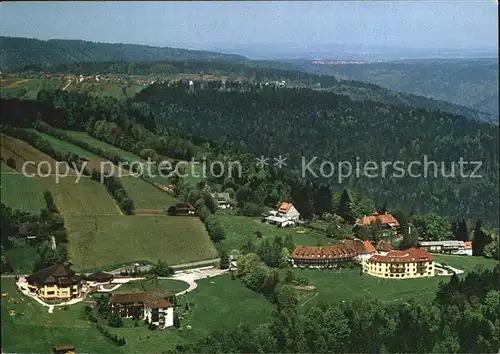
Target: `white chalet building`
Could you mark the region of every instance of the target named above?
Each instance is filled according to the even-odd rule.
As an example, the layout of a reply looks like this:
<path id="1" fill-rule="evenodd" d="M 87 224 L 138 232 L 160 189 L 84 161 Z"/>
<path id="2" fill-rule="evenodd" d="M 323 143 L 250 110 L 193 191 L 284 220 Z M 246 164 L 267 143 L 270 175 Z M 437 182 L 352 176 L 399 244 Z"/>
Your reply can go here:
<path id="1" fill-rule="evenodd" d="M 300 214 L 297 210 L 292 203 L 287 202 L 283 202 L 277 211 L 271 211 L 269 216 L 266 217 L 263 221 L 268 223 L 272 225 L 275 225 L 279 227 L 283 227 L 295 224 L 300 218 Z"/>

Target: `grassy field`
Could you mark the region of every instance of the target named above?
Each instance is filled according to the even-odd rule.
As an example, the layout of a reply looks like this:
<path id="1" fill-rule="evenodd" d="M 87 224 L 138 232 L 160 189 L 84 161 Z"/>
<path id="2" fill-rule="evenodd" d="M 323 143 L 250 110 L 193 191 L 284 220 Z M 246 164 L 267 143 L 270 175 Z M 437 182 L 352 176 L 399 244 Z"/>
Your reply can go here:
<path id="1" fill-rule="evenodd" d="M 139 209 L 151 209 L 166 210 L 170 206 L 176 203 L 177 201 L 172 195 L 167 192 L 163 191 L 142 179 L 131 176 L 121 178 L 122 184 L 129 196 L 134 202 L 136 210 Z"/>
<path id="2" fill-rule="evenodd" d="M 93 269 L 110 264 L 126 263 L 132 261 L 144 260 L 155 263 L 159 260 L 163 260 L 170 264 L 177 264 L 208 259 L 216 258 L 217 253 L 203 225 L 197 218 L 147 215 L 121 216 L 81 216 L 69 215 L 65 217 L 70 236 L 69 249 L 70 259 L 77 269 Z"/>
<path id="3" fill-rule="evenodd" d="M 28 245 L 21 245 L 18 247 L 12 248 L 5 251 L 4 255 L 10 263 L 13 269 L 13 273 L 29 274 L 33 271 L 33 267 L 34 261 L 38 255 L 36 247 Z"/>
<path id="4" fill-rule="evenodd" d="M 246 244 L 249 239 L 256 240 L 255 232 L 260 231 L 264 237 L 272 240 L 276 235 L 280 235 L 284 239 L 288 234 L 292 235 L 294 242 L 298 245 L 309 245 L 313 246 L 320 245 L 327 245 L 334 240 L 329 239 L 325 236 L 311 229 L 297 228 L 278 228 L 268 224 L 262 223 L 260 218 L 255 218 L 240 216 L 219 215 L 218 217 L 221 221 L 226 232 L 226 239 L 221 242 L 221 248 L 229 251 L 233 249 L 237 249 Z"/>
<path id="5" fill-rule="evenodd" d="M 6 205 L 12 208 L 35 214 L 39 214 L 41 209 L 46 207 L 45 198 L 44 200 L 43 193 L 45 188 L 39 179 L 27 177 L 21 174 L 4 174 L 11 168 L 5 166 L 1 168 L 2 174 L 0 178 L 1 188 L 1 202 Z"/>
<path id="6" fill-rule="evenodd" d="M 134 327 L 134 321 L 125 319 L 123 328 L 109 328 L 110 332 L 123 336 L 128 344 L 123 348 L 115 346 L 85 320 L 83 314 L 84 303 L 69 306 L 68 311 L 58 308 L 51 314 L 37 303 L 27 298 L 22 302 L 22 294 L 16 289 L 13 281 L 9 279 L 2 282 L 2 293 L 8 293 L 2 300 L 2 320 L 3 348 L 4 352 L 49 353 L 54 345 L 71 344 L 75 345 L 77 352 L 108 353 L 157 353 L 164 352 L 175 347 L 201 338 L 213 330 L 231 328 L 243 322 L 253 327 L 269 321 L 273 307 L 267 299 L 245 287 L 239 280 L 231 280 L 230 276 L 226 275 L 213 278 L 200 280 L 198 288 L 184 297 L 190 303 L 190 307 L 181 323 L 182 328 L 151 331 L 142 321 L 138 321 L 139 327 Z M 174 284 L 162 281 L 161 285 L 172 291 Z M 16 316 L 10 316 L 10 310 L 16 311 Z M 191 326 L 191 330 L 186 329 L 187 324 Z"/>
<path id="7" fill-rule="evenodd" d="M 394 302 L 407 300 L 411 298 L 424 301 L 433 299 L 440 283 L 449 281 L 449 276 L 436 276 L 428 278 L 402 280 L 398 279 L 383 279 L 364 274 L 362 275 L 359 268 L 334 270 L 318 269 L 304 269 L 292 268 L 295 276 L 308 278 L 310 284 L 316 286 L 316 290 L 300 291 L 300 306 L 306 308 L 312 304 L 316 304 L 321 299 L 332 301 L 346 300 L 358 297 L 372 297 L 387 302 Z M 479 267 L 492 267 L 496 265 L 496 261 L 482 257 L 450 256 L 439 255 L 435 257 L 436 261 L 441 262 L 446 258 L 448 264 L 466 271 L 471 271 Z"/>
<path id="8" fill-rule="evenodd" d="M 82 177 L 77 184 L 75 177 L 69 177 L 61 178 L 57 184 L 54 176 L 42 179 L 42 184 L 51 191 L 54 201 L 60 212 L 63 216 L 88 215 L 121 215 L 121 211 L 106 189 L 105 185 L 86 177 Z"/>
<path id="9" fill-rule="evenodd" d="M 49 142 L 52 147 L 57 151 L 63 153 L 72 153 L 76 154 L 81 157 L 85 157 L 91 159 L 97 159 L 101 157 L 88 151 L 84 149 L 70 143 L 56 138 L 52 136 L 42 132 L 40 132 L 34 129 L 26 129 L 36 134 L 45 140 Z"/>
<path id="10" fill-rule="evenodd" d="M 104 185 L 85 177 L 76 182 L 76 177 L 63 177 L 56 183 L 55 176 L 33 179 L 20 175 L 1 175 L 8 179 L 5 196 L 6 200 L 10 200 L 9 204 L 31 206 L 37 213 L 45 203 L 42 195 L 38 204 L 20 193 L 30 193 L 31 188 L 42 193 L 46 189 L 51 191 L 56 205 L 63 216 L 69 233 L 68 247 L 70 258 L 77 268 L 93 269 L 109 265 L 143 260 L 155 263 L 160 259 L 172 264 L 178 264 L 215 258 L 217 254 L 203 224 L 196 218 L 147 215 L 124 216 L 115 202 L 107 191 Z M 174 198 L 145 181 L 130 176 L 123 178 L 124 186 L 138 209 L 153 209 L 157 207 L 165 209 L 175 202 Z M 2 142 L 2 157 L 15 157 L 18 166 L 27 160 L 38 161 L 46 160 L 55 166 L 55 161 L 30 145 L 16 139 L 6 137 Z M 51 144 L 62 150 L 77 152 L 76 146 L 51 138 Z M 32 187 L 21 190 L 10 188 L 15 179 L 19 179 L 23 184 L 33 183 Z"/>
<path id="11" fill-rule="evenodd" d="M 156 289 L 166 289 L 173 293 L 178 293 L 185 290 L 189 287 L 189 284 L 183 281 L 172 279 L 150 279 L 143 281 L 133 281 L 126 283 L 121 286 L 115 291 L 112 293 L 122 293 L 145 292 L 152 291 Z"/>
<path id="12" fill-rule="evenodd" d="M 141 321 L 138 327 L 134 327 L 134 321 L 126 320 L 124 328 L 110 329 L 115 333 L 126 338 L 127 342 L 126 350 L 131 353 L 142 352 L 159 353 L 196 340 L 203 337 L 212 331 L 218 329 L 222 330 L 231 328 L 241 323 L 245 323 L 253 327 L 269 321 L 273 307 L 267 299 L 245 287 L 239 280 L 231 280 L 229 274 L 213 278 L 200 280 L 198 288 L 184 297 L 191 305 L 185 317 L 181 321 L 181 329 L 170 328 L 165 330 L 150 331 Z M 191 330 L 186 329 L 187 325 L 192 326 Z"/>
<path id="13" fill-rule="evenodd" d="M 2 90 L 1 91 L 2 97 L 14 97 L 24 99 L 36 99 L 39 91 L 44 88 L 51 89 L 59 89 L 65 86 L 65 82 L 57 80 L 31 79 L 16 78 L 14 79 L 2 80 L 1 83 Z M 25 89 L 24 95 L 19 97 L 19 91 Z"/>
<path id="14" fill-rule="evenodd" d="M 6 160 L 12 158 L 15 162 L 16 170 L 21 171 L 24 164 L 29 161 L 33 161 L 37 162 L 44 161 L 47 163 L 47 167 L 42 165 L 40 171 L 45 172 L 55 171 L 57 161 L 48 155 L 43 153 L 24 141 L 10 137 L 4 134 L 0 134 L 0 142 L 2 159 Z M 36 173 L 38 169 L 31 164 L 27 164 L 25 171 L 28 173 Z"/>
<path id="15" fill-rule="evenodd" d="M 99 140 L 91 136 L 84 132 L 68 131 L 67 133 L 71 135 L 74 138 L 91 144 L 99 147 L 120 157 L 120 158 L 129 162 L 138 161 L 143 161 L 142 158 L 130 152 L 124 150 L 105 142 Z M 195 177 L 191 172 L 192 167 L 195 174 L 202 176 L 202 168 L 200 164 L 194 164 L 194 167 L 189 166 L 183 174 L 190 174 L 184 178 L 185 182 L 191 185 L 196 185 L 202 177 Z M 167 177 L 157 175 L 155 176 L 145 176 L 150 180 L 161 185 L 168 185 L 169 183 Z"/>
<path id="16" fill-rule="evenodd" d="M 467 256 L 455 255 L 433 254 L 435 262 L 447 265 L 465 271 L 465 272 L 474 270 L 480 268 L 493 267 L 498 264 L 498 261 L 482 257 Z"/>
<path id="17" fill-rule="evenodd" d="M 122 159 L 126 160 L 130 162 L 137 161 L 143 161 L 140 157 L 130 152 L 121 149 L 117 147 L 95 138 L 91 136 L 84 132 L 70 131 L 65 132 L 75 139 L 91 144 L 94 146 L 99 147 L 105 150 L 118 156 Z"/>
<path id="18" fill-rule="evenodd" d="M 54 346 L 71 344 L 76 345 L 76 352 L 111 353 L 124 353 L 125 349 L 116 346 L 106 338 L 84 318 L 83 309 L 87 304 L 81 303 L 70 306 L 67 311 L 58 306 L 52 314 L 48 313 L 47 308 L 30 299 L 23 296 L 17 289 L 12 279 L 2 279 L 1 293 L 6 295 L 1 298 L 1 312 L 2 352 L 43 353 L 51 353 Z M 15 316 L 11 316 L 11 311 L 15 311 Z"/>

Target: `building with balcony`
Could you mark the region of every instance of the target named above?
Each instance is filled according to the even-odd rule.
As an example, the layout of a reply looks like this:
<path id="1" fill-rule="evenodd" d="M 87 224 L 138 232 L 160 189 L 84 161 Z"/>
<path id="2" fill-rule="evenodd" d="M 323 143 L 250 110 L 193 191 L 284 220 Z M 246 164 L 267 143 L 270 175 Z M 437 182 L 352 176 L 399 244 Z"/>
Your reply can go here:
<path id="1" fill-rule="evenodd" d="M 297 246 L 291 255 L 293 267 L 326 268 L 333 268 L 346 263 L 353 262 L 357 254 L 355 249 L 341 245 L 334 246 Z"/>
<path id="2" fill-rule="evenodd" d="M 471 242 L 467 242 L 455 240 L 443 240 L 439 241 L 419 241 L 420 246 L 424 248 L 428 251 L 432 253 L 459 254 L 472 255 L 472 247 Z"/>
<path id="3" fill-rule="evenodd" d="M 69 264 L 65 263 L 66 264 L 57 264 L 41 270 L 27 277 L 28 291 L 33 295 L 38 296 L 41 300 L 58 301 L 63 301 L 65 302 L 81 296 L 83 292 L 82 286 L 83 284 L 82 277 L 78 276 L 74 271 L 70 269 Z"/>
<path id="4" fill-rule="evenodd" d="M 111 296 L 110 303 L 111 311 L 116 312 L 123 318 L 131 318 L 137 320 L 144 320 L 161 328 L 165 328 L 173 326 L 174 310 L 174 306 L 172 303 L 174 295 L 168 291 L 160 290 L 156 292 L 142 293 L 131 293 L 115 294 Z"/>
<path id="5" fill-rule="evenodd" d="M 406 279 L 435 276 L 434 265 L 434 261 L 432 255 L 423 248 L 416 249 L 412 248 L 401 251 L 390 250 L 386 255 L 374 255 L 363 263 L 363 272 L 373 276 L 385 278 L 393 278 Z"/>

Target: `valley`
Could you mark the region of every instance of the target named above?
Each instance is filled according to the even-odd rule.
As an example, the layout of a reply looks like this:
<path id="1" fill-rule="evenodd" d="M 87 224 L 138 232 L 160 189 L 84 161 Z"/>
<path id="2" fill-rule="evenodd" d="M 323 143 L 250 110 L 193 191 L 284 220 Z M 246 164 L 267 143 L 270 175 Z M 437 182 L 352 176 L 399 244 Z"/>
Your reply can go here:
<path id="1" fill-rule="evenodd" d="M 2 35 L 0 39 L 0 129 L 1 353 L 391 353 L 498 353 L 500 348 L 499 182 L 498 66 L 495 3 L 404 2 L 389 4 L 383 2 L 205 3 L 190 2 L 29 4 L 20 2 L 2 4 Z"/>

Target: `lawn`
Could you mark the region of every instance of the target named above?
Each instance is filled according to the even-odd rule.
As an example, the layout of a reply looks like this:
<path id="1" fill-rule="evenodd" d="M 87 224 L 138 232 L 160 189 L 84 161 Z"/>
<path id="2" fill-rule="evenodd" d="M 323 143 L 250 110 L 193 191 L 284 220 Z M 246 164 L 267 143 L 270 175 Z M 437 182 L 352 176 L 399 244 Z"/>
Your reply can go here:
<path id="1" fill-rule="evenodd" d="M 147 292 L 152 291 L 156 289 L 166 289 L 175 294 L 185 290 L 189 287 L 189 284 L 185 282 L 180 280 L 170 279 L 157 279 L 153 279 L 133 281 L 126 283 L 121 286 L 115 291 L 112 293 L 120 293 Z"/>
<path id="2" fill-rule="evenodd" d="M 68 307 L 67 311 L 60 307 L 56 308 L 52 314 L 48 313 L 47 308 L 30 299 L 23 296 L 17 289 L 12 279 L 3 279 L 1 289 L 2 295 L 1 304 L 2 314 L 1 312 L 2 352 L 43 353 L 51 353 L 54 346 L 71 344 L 75 345 L 77 352 L 110 353 L 124 353 L 124 349 L 116 346 L 106 338 L 84 318 L 83 309 L 87 304 L 81 303 Z M 10 315 L 10 311 L 15 311 L 15 316 Z"/>
<path id="3" fill-rule="evenodd" d="M 276 235 L 280 235 L 284 239 L 288 234 L 292 235 L 294 242 L 298 245 L 309 245 L 313 246 L 320 245 L 327 245 L 334 242 L 325 236 L 313 230 L 298 227 L 294 228 L 289 227 L 283 228 L 278 228 L 268 224 L 262 223 L 260 218 L 255 218 L 240 216 L 218 215 L 226 232 L 226 239 L 220 243 L 220 247 L 228 251 L 241 248 L 241 246 L 245 245 L 249 239 L 256 241 L 257 237 L 253 234 L 259 230 L 264 237 L 272 240 Z"/>
<path id="4" fill-rule="evenodd" d="M 332 270 L 322 269 L 305 269 L 293 268 L 294 276 L 307 278 L 310 284 L 316 286 L 316 290 L 306 291 L 300 291 L 300 306 L 306 307 L 317 302 L 321 299 L 332 301 L 345 300 L 360 297 L 372 297 L 387 302 L 394 302 L 407 300 L 411 298 L 424 301 L 433 299 L 438 288 L 438 284 L 449 280 L 449 276 L 436 276 L 428 278 L 412 279 L 383 279 L 360 273 L 360 268 Z M 445 258 L 448 264 L 466 271 L 471 271 L 480 266 L 487 266 L 492 267 L 496 265 L 496 261 L 480 257 L 434 255 L 436 261 L 441 262 Z M 285 276 L 284 270 L 281 276 Z"/>
<path id="5" fill-rule="evenodd" d="M 18 274 L 30 274 L 33 270 L 33 266 L 36 259 L 38 255 L 36 247 L 29 245 L 19 245 L 18 247 L 12 248 L 4 251 L 4 255 L 10 263 L 13 269 L 13 273 Z"/>
<path id="6" fill-rule="evenodd" d="M 185 316 L 181 321 L 181 329 L 170 328 L 165 330 L 150 331 L 140 320 L 139 327 L 134 327 L 134 321 L 125 319 L 125 327 L 118 329 L 109 329 L 115 333 L 126 338 L 127 342 L 126 352 L 142 352 L 157 353 L 164 352 L 170 349 L 175 349 L 176 345 L 181 345 L 202 338 L 214 330 L 222 330 L 232 328 L 241 323 L 245 323 L 254 328 L 260 324 L 269 322 L 273 307 L 269 300 L 245 287 L 239 280 L 232 280 L 228 274 L 216 277 L 200 280 L 197 289 L 187 294 L 184 298 L 190 303 L 190 307 Z M 187 325 L 191 326 L 191 330 L 186 329 Z M 181 304 L 186 301 L 181 299 Z"/>
<path id="7" fill-rule="evenodd" d="M 302 269 L 294 268 L 293 270 L 295 277 L 303 277 L 309 279 L 309 284 L 317 286 L 314 290 L 299 292 L 299 306 L 303 307 L 307 307 L 313 304 L 317 304 L 321 299 L 332 302 L 357 298 L 376 298 L 385 302 L 393 302 L 407 300 L 411 298 L 417 298 L 423 300 L 431 300 L 435 295 L 439 282 L 449 279 L 448 277 L 437 277 L 406 280 L 383 279 L 364 274 L 362 276 L 360 268 L 350 269 L 347 268 L 338 270 L 316 269 Z"/>
<path id="8" fill-rule="evenodd" d="M 131 176 L 125 176 L 121 178 L 121 180 L 123 186 L 129 196 L 133 200 L 136 209 L 151 209 L 166 210 L 170 206 L 176 203 L 177 201 L 172 195 L 139 178 Z"/>
<path id="9" fill-rule="evenodd" d="M 466 271 L 470 271 L 474 270 L 478 268 L 493 267 L 497 265 L 499 262 L 493 259 L 489 259 L 484 257 L 480 257 L 460 255 L 433 254 L 435 262 L 448 265 L 458 269 Z"/>
<path id="10" fill-rule="evenodd" d="M 46 208 L 46 203 L 43 194 L 45 188 L 39 179 L 27 177 L 21 174 L 4 174 L 10 168 L 6 166 L 2 168 L 2 174 L 0 178 L 1 182 L 1 202 L 6 205 L 14 209 L 17 209 L 34 214 L 39 214 L 42 208 Z"/>
<path id="11" fill-rule="evenodd" d="M 157 216 L 152 215 L 114 216 L 85 216 L 69 215 L 64 217 L 70 234 L 69 245 L 69 251 L 70 259 L 77 269 L 93 269 L 105 266 L 109 264 L 117 264 L 135 261 L 147 261 L 155 264 L 158 260 L 163 260 L 172 265 L 216 258 L 217 254 L 204 226 L 198 218 L 190 217 Z"/>

